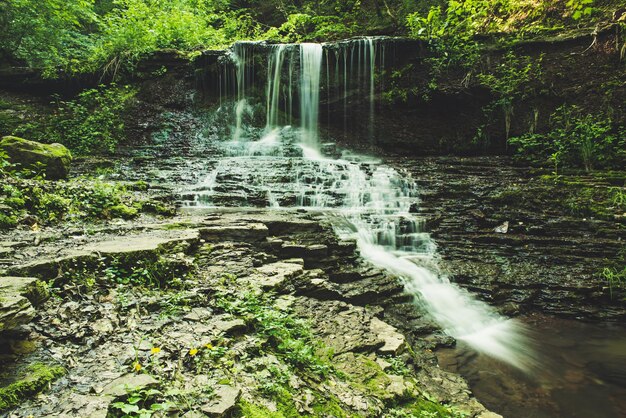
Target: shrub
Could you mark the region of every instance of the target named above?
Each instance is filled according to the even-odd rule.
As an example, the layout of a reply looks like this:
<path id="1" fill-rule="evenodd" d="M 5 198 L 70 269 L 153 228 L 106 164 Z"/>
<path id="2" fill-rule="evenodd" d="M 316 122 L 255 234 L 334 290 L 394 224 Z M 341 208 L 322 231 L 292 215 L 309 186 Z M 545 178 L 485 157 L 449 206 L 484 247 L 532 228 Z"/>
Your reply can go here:
<path id="1" fill-rule="evenodd" d="M 42 121 L 21 125 L 13 134 L 48 143 L 55 142 L 64 144 L 74 152 L 78 154 L 109 153 L 114 151 L 117 145 L 124 137 L 124 113 L 137 91 L 128 86 L 119 86 L 112 84 L 108 86 L 101 85 L 97 88 L 85 90 L 72 100 L 58 100 L 54 103 L 57 107 L 55 113 Z"/>
<path id="2" fill-rule="evenodd" d="M 626 145 L 626 134 L 624 130 L 618 131 L 613 127 L 611 119 L 604 115 L 585 114 L 578 106 L 562 106 L 550 117 L 550 130 L 542 134 L 531 133 L 515 138 L 511 138 L 509 142 L 515 147 L 517 159 L 533 163 L 541 163 L 551 162 L 557 170 L 559 166 L 576 167 L 582 167 L 588 172 L 596 168 L 623 168 Z"/>

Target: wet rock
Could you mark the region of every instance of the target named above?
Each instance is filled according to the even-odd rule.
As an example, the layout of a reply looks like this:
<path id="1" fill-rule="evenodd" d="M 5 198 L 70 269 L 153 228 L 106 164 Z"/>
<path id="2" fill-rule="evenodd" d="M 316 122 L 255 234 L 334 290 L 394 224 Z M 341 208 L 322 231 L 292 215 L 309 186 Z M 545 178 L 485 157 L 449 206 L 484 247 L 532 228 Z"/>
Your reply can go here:
<path id="1" fill-rule="evenodd" d="M 231 336 L 241 331 L 245 330 L 246 324 L 244 320 L 240 319 L 233 319 L 229 316 L 222 316 L 216 318 L 209 323 L 209 326 L 213 327 L 218 335 L 226 335 Z"/>
<path id="2" fill-rule="evenodd" d="M 235 407 L 241 395 L 241 389 L 227 385 L 217 385 L 214 389 L 214 393 L 216 397 L 215 400 L 201 407 L 201 411 L 211 417 L 219 417 L 223 416 Z"/>
<path id="3" fill-rule="evenodd" d="M 336 301 L 322 301 L 303 297 L 294 307 L 299 314 L 313 319 L 313 326 L 318 336 L 337 354 L 349 352 L 371 352 L 384 345 L 384 341 L 372 332 L 371 326 L 372 316 L 363 308 Z"/>
<path id="4" fill-rule="evenodd" d="M 285 284 L 286 281 L 295 277 L 302 275 L 304 271 L 304 261 L 300 259 L 289 260 L 268 264 L 257 268 L 255 274 L 252 275 L 247 279 L 264 289 L 278 288 Z"/>
<path id="5" fill-rule="evenodd" d="M 133 391 L 154 387 L 158 384 L 157 380 L 147 374 L 134 374 L 130 373 L 120 377 L 114 380 L 105 386 L 102 391 L 102 395 L 117 397 L 122 396 Z"/>
<path id="6" fill-rule="evenodd" d="M 244 242 L 260 242 L 265 240 L 268 235 L 268 227 L 261 223 L 249 223 L 241 225 L 223 225 L 209 226 L 200 229 L 201 238 L 209 242 L 233 241 Z"/>
<path id="7" fill-rule="evenodd" d="M 68 149 L 64 146 L 60 144 L 44 144 L 12 136 L 5 136 L 0 141 L 0 148 L 4 150 L 9 156 L 9 161 L 13 164 L 17 164 L 19 169 L 32 169 L 39 173 L 43 167 L 47 179 L 54 180 L 62 179 L 66 178 L 69 172 L 72 157 Z"/>
<path id="8" fill-rule="evenodd" d="M 5 331 L 30 322 L 34 317 L 36 313 L 33 307 L 44 301 L 48 296 L 47 288 L 44 284 L 35 278 L 15 277 L 0 277 L 0 332 Z"/>
<path id="9" fill-rule="evenodd" d="M 133 237 L 122 237 L 118 239 L 91 244 L 83 247 L 83 251 L 91 253 L 96 253 L 103 256 L 116 256 L 146 252 L 154 252 L 161 249 L 170 249 L 182 243 L 199 240 L 199 231 L 191 229 L 179 231 L 169 237 L 162 237 L 151 235 L 145 235 Z"/>
<path id="10" fill-rule="evenodd" d="M 108 413 L 109 405 L 113 402 L 114 398 L 113 396 L 95 396 L 75 393 L 61 401 L 58 410 L 61 411 L 63 416 L 74 417 L 97 418 L 106 418 Z"/>
<path id="11" fill-rule="evenodd" d="M 405 347 L 405 339 L 403 335 L 398 332 L 396 328 L 376 318 L 372 318 L 370 325 L 371 332 L 384 342 L 384 345 L 377 350 L 382 354 L 387 354 L 396 355 L 400 354 Z"/>
<path id="12" fill-rule="evenodd" d="M 506 221 L 494 229 L 494 232 L 498 233 L 505 234 L 509 231 L 509 223 L 510 222 Z"/>

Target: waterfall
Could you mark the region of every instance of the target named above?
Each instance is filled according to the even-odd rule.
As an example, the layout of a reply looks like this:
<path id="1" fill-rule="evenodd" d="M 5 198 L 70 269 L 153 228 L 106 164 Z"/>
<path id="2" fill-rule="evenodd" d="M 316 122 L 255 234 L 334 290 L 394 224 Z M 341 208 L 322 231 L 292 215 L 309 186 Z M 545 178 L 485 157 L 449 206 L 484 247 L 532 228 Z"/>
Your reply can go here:
<path id="1" fill-rule="evenodd" d="M 266 96 L 266 126 L 265 130 L 266 134 L 272 131 L 272 129 L 278 127 L 278 114 L 280 102 L 281 84 L 281 78 L 284 60 L 287 51 L 290 45 L 285 44 L 281 44 L 272 46 L 272 51 L 269 55 L 268 66 Z"/>
<path id="2" fill-rule="evenodd" d="M 356 240 L 360 255 L 372 264 L 399 277 L 405 288 L 446 334 L 465 342 L 476 350 L 525 370 L 534 367 L 533 353 L 528 349 L 523 326 L 514 320 L 503 317 L 487 304 L 449 280 L 438 269 L 439 262 L 435 243 L 422 227 L 423 222 L 410 213 L 410 207 L 419 201 L 417 186 L 405 173 L 401 173 L 377 160 L 346 154 L 340 159 L 324 157 L 320 151 L 318 136 L 320 85 L 323 45 L 306 43 L 299 46 L 299 81 L 294 81 L 296 46 L 284 45 L 271 46 L 268 58 L 265 105 L 266 124 L 263 136 L 259 141 L 250 142 L 248 153 L 229 153 L 195 190 L 187 191 L 186 195 L 196 195 L 191 206 L 229 206 L 302 207 L 326 212 L 339 237 Z M 369 101 L 369 135 L 373 137 L 376 63 L 377 52 L 375 39 L 367 38 L 345 43 L 335 50 L 335 63 L 343 64 L 342 70 L 335 68 L 335 79 L 343 79 L 343 107 L 348 107 L 348 87 L 367 93 Z M 243 128 L 241 115 L 245 111 L 247 80 L 246 47 L 235 48 L 237 71 L 236 139 Z M 293 97 L 299 97 L 301 128 L 299 133 L 289 135 L 290 126 L 280 127 L 279 108 L 282 104 L 288 107 L 290 121 Z M 290 50 L 286 98 L 282 102 L 284 64 Z M 300 138 L 301 154 L 295 153 L 292 138 Z M 326 54 L 326 83 L 330 77 L 329 58 Z M 384 65 L 384 47 L 380 63 Z"/>
<path id="3" fill-rule="evenodd" d="M 369 110 L 368 136 L 371 144 L 374 142 L 374 138 L 375 98 L 375 75 L 376 51 L 375 44 L 373 38 L 366 38 L 365 41 L 368 47 L 369 55 Z"/>
<path id="4" fill-rule="evenodd" d="M 323 49 L 321 44 L 304 43 L 300 45 L 300 114 L 302 131 L 302 142 L 305 147 L 314 151 L 319 151 L 318 134 L 319 103 L 320 89 L 320 81 Z"/>

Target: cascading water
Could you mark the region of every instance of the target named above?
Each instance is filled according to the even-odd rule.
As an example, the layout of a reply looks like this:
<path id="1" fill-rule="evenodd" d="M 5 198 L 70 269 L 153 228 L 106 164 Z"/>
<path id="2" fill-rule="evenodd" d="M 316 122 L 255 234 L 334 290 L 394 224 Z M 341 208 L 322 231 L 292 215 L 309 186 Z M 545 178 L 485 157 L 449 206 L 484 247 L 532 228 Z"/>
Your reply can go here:
<path id="1" fill-rule="evenodd" d="M 302 130 L 303 144 L 308 150 L 315 153 L 319 152 L 318 133 L 319 105 L 321 68 L 322 64 L 322 53 L 323 49 L 321 44 L 304 43 L 300 45 L 300 114 Z"/>
<path id="2" fill-rule="evenodd" d="M 319 152 L 318 137 L 319 90 L 323 47 L 318 44 L 300 44 L 300 75 L 299 90 L 301 131 L 299 135 L 303 153 L 293 154 L 293 137 L 287 136 L 288 127 L 278 128 L 277 116 L 283 64 L 288 45 L 272 46 L 267 75 L 265 139 L 272 131 L 272 141 L 284 150 L 278 153 L 261 148 L 256 153 L 223 158 L 204 183 L 196 191 L 195 206 L 238 206 L 301 207 L 325 211 L 334 223 L 337 233 L 343 238 L 354 239 L 363 258 L 401 278 L 406 289 L 440 326 L 445 333 L 464 341 L 476 350 L 525 370 L 532 368 L 534 360 L 525 340 L 523 327 L 515 321 L 500 316 L 487 304 L 480 301 L 438 272 L 436 246 L 429 234 L 422 230 L 420 221 L 410 213 L 410 207 L 419 200 L 415 182 L 379 161 L 345 154 L 339 159 L 325 157 Z M 370 77 L 370 98 L 373 103 L 375 54 L 374 39 L 358 41 L 357 46 L 362 52 L 356 74 Z M 288 105 L 291 101 L 293 71 L 290 63 Z M 336 62 L 348 62 L 347 55 L 337 55 Z M 347 75 L 353 71 L 344 67 L 344 81 L 348 83 Z M 361 69 L 363 62 L 369 62 L 369 68 Z M 356 56 L 352 50 L 350 63 Z"/>
<path id="3" fill-rule="evenodd" d="M 236 114 L 236 124 L 233 136 L 233 140 L 237 142 L 242 139 L 243 117 L 244 113 L 247 109 L 246 85 L 247 81 L 247 72 L 248 58 L 247 54 L 248 50 L 245 43 L 238 43 L 234 45 L 233 50 L 236 68 L 237 95 Z"/>
<path id="4" fill-rule="evenodd" d="M 266 124 L 265 133 L 268 133 L 278 126 L 278 115 L 280 102 L 282 71 L 286 53 L 291 45 L 283 44 L 272 46 L 272 50 L 269 56 L 268 63 L 268 73 L 266 93 Z"/>

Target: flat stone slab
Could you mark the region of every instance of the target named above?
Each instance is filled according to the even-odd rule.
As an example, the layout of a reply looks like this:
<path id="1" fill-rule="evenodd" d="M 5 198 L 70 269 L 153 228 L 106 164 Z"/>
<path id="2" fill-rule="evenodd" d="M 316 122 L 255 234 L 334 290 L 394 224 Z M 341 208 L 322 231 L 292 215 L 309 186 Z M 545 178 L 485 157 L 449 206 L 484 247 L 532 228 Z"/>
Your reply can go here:
<path id="1" fill-rule="evenodd" d="M 217 399 L 201 407 L 201 411 L 211 417 L 221 417 L 234 408 L 238 401 L 241 395 L 241 389 L 228 385 L 218 385 L 213 389 Z"/>
<path id="2" fill-rule="evenodd" d="M 286 280 L 299 276 L 304 273 L 303 260 L 299 259 L 294 259 L 287 262 L 279 262 L 267 264 L 257 268 L 255 274 L 251 275 L 248 279 L 263 289 L 269 289 L 281 286 Z"/>
<path id="3" fill-rule="evenodd" d="M 371 321 L 370 326 L 371 331 L 380 339 L 384 342 L 384 345 L 377 350 L 382 354 L 390 354 L 395 355 L 400 354 L 405 345 L 405 338 L 402 334 L 398 332 L 396 328 L 374 317 Z"/>
<path id="4" fill-rule="evenodd" d="M 156 231 L 134 235 L 124 236 L 114 239 L 90 243 L 84 246 L 79 246 L 62 252 L 58 257 L 44 256 L 32 262 L 14 266 L 8 269 L 10 273 L 16 275 L 34 276 L 47 279 L 55 277 L 59 270 L 63 270 L 67 267 L 72 267 L 77 264 L 83 264 L 87 265 L 96 263 L 101 256 L 108 256 L 112 257 L 151 252 L 165 251 L 182 243 L 192 243 L 200 240 L 200 235 L 198 229 L 187 229 L 178 231 Z"/>
<path id="5" fill-rule="evenodd" d="M 116 397 L 125 395 L 129 392 L 156 386 L 159 383 L 153 377 L 147 374 L 134 374 L 130 373 L 122 376 L 112 381 L 103 388 L 102 395 L 107 396 L 112 396 Z"/>
<path id="6" fill-rule="evenodd" d="M 214 225 L 206 227 L 200 229 L 200 233 L 203 239 L 211 242 L 222 241 L 261 242 L 265 240 L 268 236 L 268 229 L 266 225 L 262 223 L 245 223 L 247 224 L 235 225 L 231 225 L 227 224 L 223 225 Z"/>
<path id="7" fill-rule="evenodd" d="M 199 230 L 183 230 L 175 236 L 171 237 L 140 236 L 132 237 L 121 237 L 118 239 L 107 241 L 99 242 L 87 245 L 82 250 L 89 253 L 98 253 L 102 255 L 116 255 L 149 251 L 156 251 L 165 246 L 172 246 L 182 242 L 195 240 L 199 239 Z"/>

